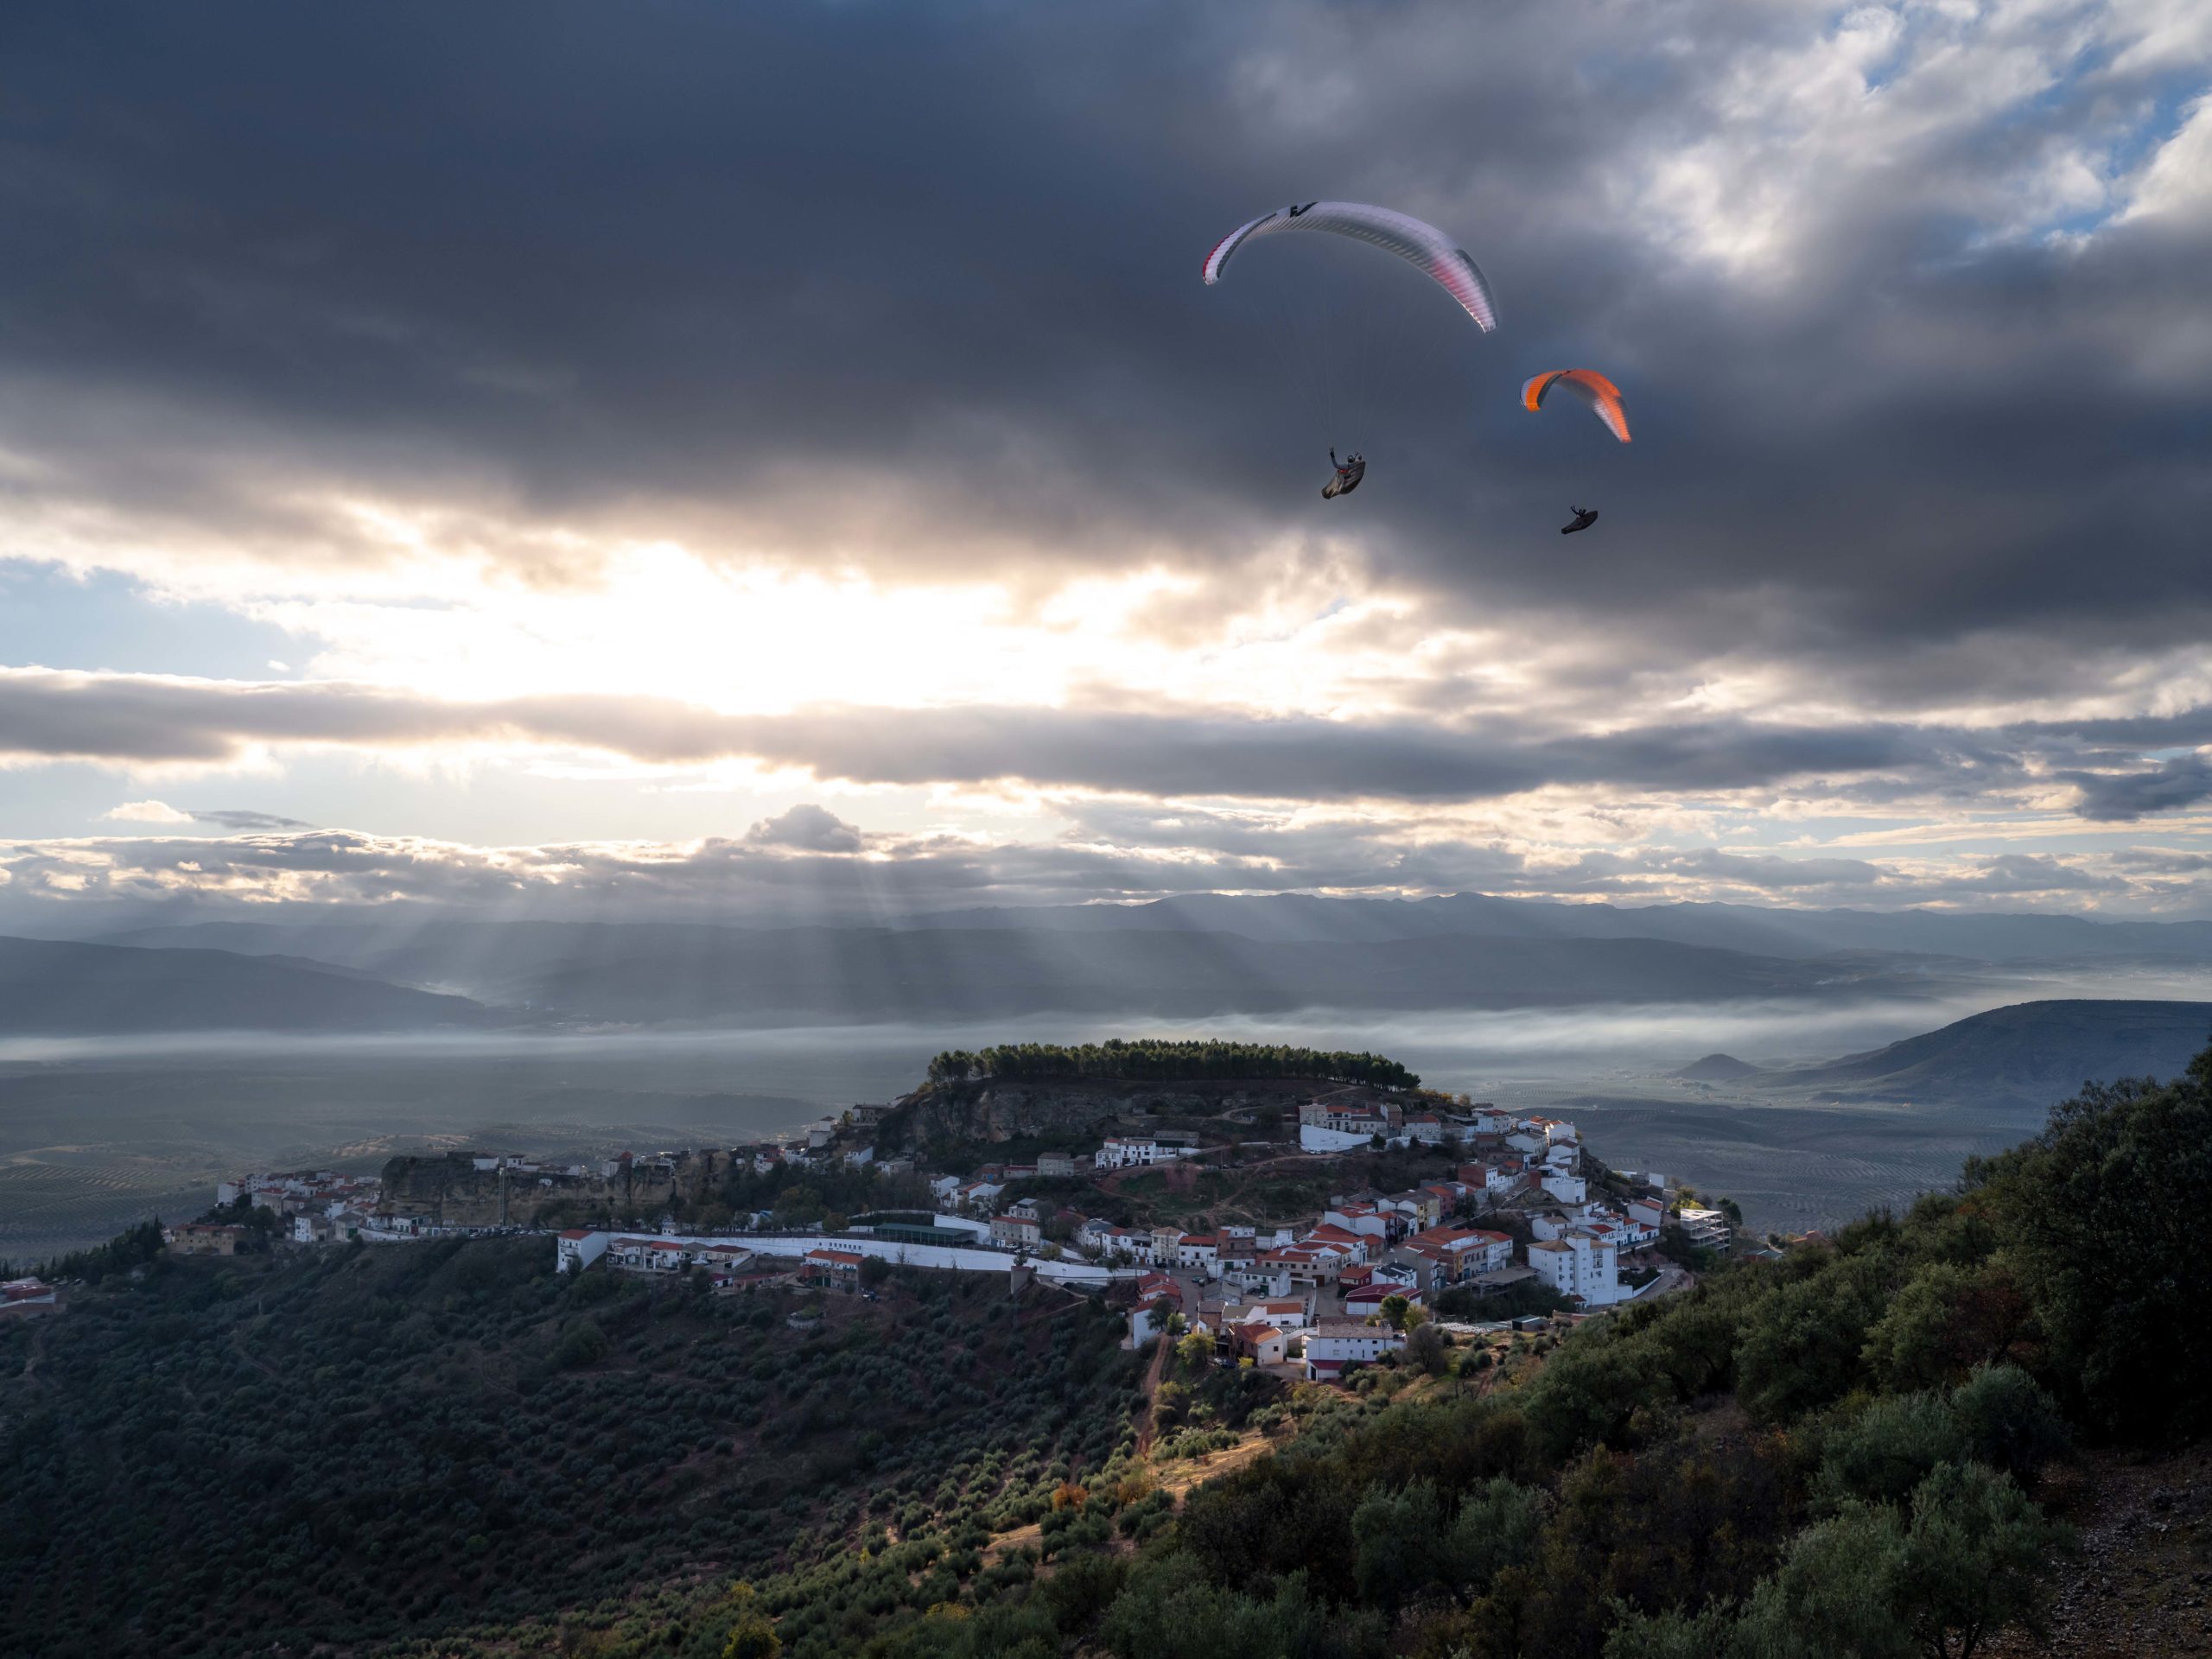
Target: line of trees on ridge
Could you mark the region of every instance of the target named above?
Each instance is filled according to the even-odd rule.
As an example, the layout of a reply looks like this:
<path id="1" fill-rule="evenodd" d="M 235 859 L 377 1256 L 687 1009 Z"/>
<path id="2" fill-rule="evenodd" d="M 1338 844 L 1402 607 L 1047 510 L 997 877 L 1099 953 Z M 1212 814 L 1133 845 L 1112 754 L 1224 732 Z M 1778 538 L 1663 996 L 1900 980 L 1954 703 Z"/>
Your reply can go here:
<path id="1" fill-rule="evenodd" d="M 1400 1063 L 1377 1054 L 1214 1040 L 1115 1039 L 1077 1046 L 1030 1043 L 940 1052 L 929 1063 L 928 1077 L 934 1084 L 986 1079 L 1109 1078 L 1155 1081 L 1208 1078 L 1301 1078 L 1404 1090 L 1419 1088 L 1420 1077 Z"/>

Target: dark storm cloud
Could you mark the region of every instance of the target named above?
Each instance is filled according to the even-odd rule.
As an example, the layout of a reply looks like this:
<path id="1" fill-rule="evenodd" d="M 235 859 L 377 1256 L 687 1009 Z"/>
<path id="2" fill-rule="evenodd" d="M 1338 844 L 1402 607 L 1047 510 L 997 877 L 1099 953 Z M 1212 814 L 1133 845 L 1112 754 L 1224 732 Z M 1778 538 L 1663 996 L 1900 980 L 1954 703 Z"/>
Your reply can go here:
<path id="1" fill-rule="evenodd" d="M 1029 708 L 834 709 L 777 715 L 726 715 L 660 699 L 601 696 L 539 696 L 462 703 L 337 683 L 232 683 L 28 671 L 0 672 L 0 754 L 134 762 L 216 762 L 234 760 L 256 743 L 385 747 L 472 741 L 590 747 L 659 765 L 747 758 L 862 785 L 1011 781 L 1161 796 L 1454 800 L 1502 797 L 1553 785 L 1600 785 L 1680 791 L 1742 790 L 1799 777 L 1892 772 L 1935 777 L 1968 769 L 2010 779 L 2019 763 L 1977 734 L 1895 727 L 1789 728 L 1719 720 L 1640 728 L 1600 735 L 1503 733 L 1401 723 Z"/>
<path id="2" fill-rule="evenodd" d="M 858 558 L 895 574 L 1166 556 L 1202 564 L 1299 532 L 1344 533 L 1444 594 L 1572 609 L 1664 652 L 1782 652 L 1878 687 L 1889 659 L 1969 633 L 2120 652 L 2202 637 L 2207 378 L 2169 359 L 2203 327 L 2206 215 L 2171 213 L 2096 227 L 2115 200 L 2007 225 L 2072 152 L 2156 149 L 2201 65 L 2125 67 L 2126 30 L 2103 12 L 1960 24 L 1921 10 L 1864 67 L 1883 92 L 1830 112 L 1834 8 L 1721 0 L 1662 7 L 725 6 L 15 8 L 7 24 L 0 174 L 11 246 L 0 281 L 1 441 L 40 462 L 22 498 L 237 525 L 303 549 L 329 542 L 281 486 L 293 474 L 493 499 L 548 520 L 661 512 L 753 545 Z M 1198 256 L 1251 211 L 1314 193 L 1380 197 L 1435 213 L 1464 236 L 1498 283 L 1505 329 L 1478 343 L 1395 272 L 1353 272 L 1351 330 L 1398 310 L 1435 337 L 1358 432 L 1306 419 L 1237 284 L 1201 289 Z M 1639 441 L 1600 462 L 1607 524 L 1564 555 L 1548 529 L 1574 485 L 1563 433 L 1513 406 L 1524 372 L 1599 359 L 1630 386 Z M 1376 467 L 1351 515 L 1316 516 L 1319 450 L 1361 441 Z M 1712 171 L 1710 205 L 1669 207 L 1669 159 Z M 1699 242 L 1771 225 L 1771 247 L 1734 255 Z M 2017 79 L 2035 102 L 1980 99 Z"/>
<path id="3" fill-rule="evenodd" d="M 1975 729 L 1878 723 L 1807 727 L 1730 718 L 1655 723 L 1602 734 L 1194 712 L 978 706 L 932 709 L 830 708 L 779 715 L 729 715 L 664 699 L 614 696 L 546 696 L 461 702 L 334 683 L 231 683 L 23 671 L 0 671 L 0 756 L 182 764 L 233 762 L 254 745 L 391 747 L 470 742 L 592 749 L 660 766 L 746 759 L 859 785 L 1019 783 L 1154 797 L 1444 802 L 1498 798 L 1554 785 L 1681 797 L 1800 785 L 1809 793 L 1886 803 L 1910 792 L 1970 796 L 2054 782 L 2074 785 L 2086 817 L 2126 817 L 2196 800 L 2190 761 L 2126 770 L 2126 753 L 2079 741 L 2082 729 L 2108 738 L 2106 721 Z M 759 827 L 762 844 L 813 845 L 851 828 L 804 807 Z M 2187 740 L 2203 722 L 2196 711 L 2125 724 L 2144 749 Z M 2062 771 L 2050 764 L 2086 755 L 2113 769 Z"/>
<path id="4" fill-rule="evenodd" d="M 2212 871 L 2212 855 L 2179 852 L 2161 849 L 2127 849 L 2109 855 L 2109 861 L 2115 869 L 2152 877 L 2192 875 Z"/>
<path id="5" fill-rule="evenodd" d="M 2212 797 L 2212 761 L 2198 753 L 2168 759 L 2150 770 L 2105 774 L 2069 774 L 2067 779 L 2081 790 L 2080 813 L 2088 818 L 2109 821 L 2132 821 L 2159 811 L 2190 806 Z"/>

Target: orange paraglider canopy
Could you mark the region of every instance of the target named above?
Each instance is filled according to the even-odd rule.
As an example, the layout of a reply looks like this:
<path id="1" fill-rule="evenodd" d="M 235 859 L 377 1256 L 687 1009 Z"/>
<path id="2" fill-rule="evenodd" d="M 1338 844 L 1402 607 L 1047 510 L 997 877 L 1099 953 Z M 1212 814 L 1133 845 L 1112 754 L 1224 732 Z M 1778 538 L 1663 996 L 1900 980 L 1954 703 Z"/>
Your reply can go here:
<path id="1" fill-rule="evenodd" d="M 1566 391 L 1585 404 L 1622 443 L 1631 442 L 1625 407 L 1619 390 L 1605 374 L 1580 368 L 1549 372 L 1533 377 L 1523 385 L 1522 399 L 1525 407 L 1533 412 L 1541 410 L 1546 398 L 1555 390 Z"/>

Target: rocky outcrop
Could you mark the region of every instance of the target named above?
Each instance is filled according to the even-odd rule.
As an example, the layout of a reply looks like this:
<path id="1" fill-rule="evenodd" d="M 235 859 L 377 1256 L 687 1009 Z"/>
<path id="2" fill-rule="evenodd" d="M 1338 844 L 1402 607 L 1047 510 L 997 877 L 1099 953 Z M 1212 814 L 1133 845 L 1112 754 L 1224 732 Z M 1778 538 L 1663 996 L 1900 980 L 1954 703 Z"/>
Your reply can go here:
<path id="1" fill-rule="evenodd" d="M 878 1147 L 913 1150 L 1018 1140 L 1074 1144 L 1117 1129 L 1197 1126 L 1213 1119 L 1265 1132 L 1280 1128 L 1285 1110 L 1324 1094 L 1349 1099 L 1370 1092 L 1328 1082 L 1287 1078 L 1261 1079 L 1026 1081 L 997 1079 L 931 1086 L 908 1097 L 879 1130 Z"/>
<path id="2" fill-rule="evenodd" d="M 382 1171 L 381 1208 L 391 1213 L 421 1217 L 436 1224 L 460 1226 L 532 1225 L 656 1216 L 668 1211 L 673 1200 L 684 1207 L 712 1200 L 732 1171 L 730 1152 L 704 1149 L 616 1161 L 610 1174 L 592 1165 L 581 1175 L 552 1169 L 478 1168 L 471 1154 L 459 1153 L 436 1157 L 400 1156 L 390 1160 Z"/>

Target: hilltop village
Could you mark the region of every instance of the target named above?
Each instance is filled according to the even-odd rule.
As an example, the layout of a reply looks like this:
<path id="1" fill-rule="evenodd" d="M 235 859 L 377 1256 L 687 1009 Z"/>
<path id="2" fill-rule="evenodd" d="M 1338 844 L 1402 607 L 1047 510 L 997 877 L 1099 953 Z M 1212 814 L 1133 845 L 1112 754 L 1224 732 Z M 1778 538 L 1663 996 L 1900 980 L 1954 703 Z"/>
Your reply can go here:
<path id="1" fill-rule="evenodd" d="M 1160 1334 L 1212 1336 L 1223 1357 L 1320 1382 L 1402 1347 L 1421 1324 L 1594 1313 L 1688 1282 L 1689 1268 L 1735 1243 L 1731 1214 L 1691 1202 L 1656 1172 L 1614 1172 L 1592 1153 L 1572 1122 L 1408 1088 L 1296 1078 L 1179 1079 L 941 1082 L 901 1102 L 855 1105 L 783 1139 L 728 1148 L 620 1154 L 587 1165 L 484 1152 L 392 1160 L 378 1179 L 315 1173 L 247 1175 L 220 1188 L 217 1211 L 165 1234 L 173 1250 L 226 1254 L 264 1238 L 304 1245 L 524 1231 L 549 1233 L 558 1268 L 686 1280 L 723 1294 L 778 1280 L 869 1295 L 893 1266 L 1039 1280 L 1125 1306 L 1130 1347 Z"/>

